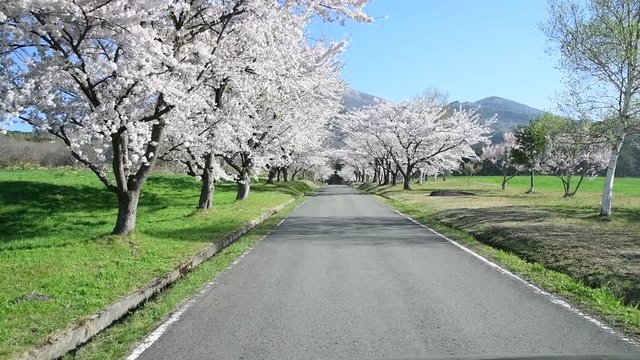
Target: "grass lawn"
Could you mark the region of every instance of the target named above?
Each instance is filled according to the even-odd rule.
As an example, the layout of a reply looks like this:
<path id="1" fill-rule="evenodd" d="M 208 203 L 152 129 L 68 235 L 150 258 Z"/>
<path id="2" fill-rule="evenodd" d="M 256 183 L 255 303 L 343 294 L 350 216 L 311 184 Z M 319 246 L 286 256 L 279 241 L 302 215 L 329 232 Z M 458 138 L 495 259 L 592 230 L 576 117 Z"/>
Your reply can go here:
<path id="1" fill-rule="evenodd" d="M 430 225 L 463 238 L 469 233 L 476 240 L 505 252 L 491 253 L 490 257 L 505 257 L 513 253 L 530 264 L 539 264 L 541 269 L 550 270 L 569 275 L 575 282 L 575 286 L 584 286 L 578 292 L 559 291 L 579 302 L 591 302 L 577 293 L 597 289 L 610 295 L 605 302 L 627 304 L 629 309 L 636 309 L 629 314 L 624 310 L 601 309 L 600 313 L 625 311 L 625 316 L 608 318 L 614 323 L 634 323 L 625 328 L 640 335 L 640 269 L 640 178 L 621 178 L 616 180 L 615 187 L 613 217 L 611 221 L 601 221 L 598 216 L 603 179 L 586 180 L 575 197 L 563 198 L 562 182 L 555 177 L 541 176 L 536 178 L 536 194 L 525 194 L 530 179 L 526 176 L 520 176 L 509 182 L 505 191 L 500 190 L 501 177 L 449 177 L 445 180 L 429 181 L 421 185 L 414 185 L 412 191 L 403 191 L 401 185 L 395 187 L 368 185 L 362 186 L 366 190 L 389 198 L 392 205 Z M 477 196 L 429 196 L 432 190 L 451 189 L 472 192 Z M 542 284 L 554 291 L 556 283 L 543 280 Z"/>
<path id="2" fill-rule="evenodd" d="M 107 191 L 94 175 L 87 171 L 61 170 L 0 170 L 0 359 L 17 354 L 46 340 L 47 336 L 86 316 L 98 311 L 106 305 L 168 271 L 212 242 L 271 208 L 313 189 L 313 185 L 306 182 L 289 182 L 276 185 L 253 184 L 250 198 L 242 202 L 235 202 L 235 184 L 223 184 L 216 187 L 213 210 L 205 213 L 195 211 L 199 193 L 199 184 L 190 177 L 155 173 L 149 180 L 141 196 L 136 233 L 125 237 L 107 236 L 114 226 L 117 209 L 116 197 Z M 43 294 L 46 299 L 34 299 L 30 294 Z"/>

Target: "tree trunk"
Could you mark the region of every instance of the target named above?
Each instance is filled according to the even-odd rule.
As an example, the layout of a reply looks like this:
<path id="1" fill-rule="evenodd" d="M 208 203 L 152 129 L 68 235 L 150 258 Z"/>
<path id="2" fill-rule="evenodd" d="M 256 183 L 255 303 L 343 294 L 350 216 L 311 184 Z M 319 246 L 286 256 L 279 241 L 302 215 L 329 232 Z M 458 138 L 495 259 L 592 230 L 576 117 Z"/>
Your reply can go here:
<path id="1" fill-rule="evenodd" d="M 288 169 L 285 167 L 281 167 L 281 171 L 283 176 L 283 181 L 285 182 L 289 181 L 288 173 Z"/>
<path id="2" fill-rule="evenodd" d="M 291 180 L 295 180 L 295 179 L 297 175 L 300 171 L 301 170 L 298 170 L 294 171 L 294 172 L 291 177 Z"/>
<path id="3" fill-rule="evenodd" d="M 111 139 L 113 154 L 112 164 L 117 186 L 108 186 L 108 188 L 116 194 L 118 198 L 118 214 L 116 224 L 112 232 L 115 235 L 126 235 L 135 229 L 137 214 L 137 209 L 141 190 L 146 182 L 155 163 L 157 157 L 150 154 L 156 154 L 163 135 L 165 125 L 164 121 L 160 120 L 152 126 L 151 133 L 151 141 L 148 145 L 146 151 L 146 155 L 150 161 L 146 164 L 142 164 L 135 175 L 127 175 L 125 169 L 124 165 L 127 161 L 127 137 L 119 132 L 111 135 Z"/>
<path id="4" fill-rule="evenodd" d="M 423 169 L 420 169 L 419 172 L 419 184 L 422 185 L 424 183 L 425 173 Z"/>
<path id="5" fill-rule="evenodd" d="M 403 184 L 403 190 L 411 190 L 411 175 L 413 171 L 413 166 L 407 164 L 406 171 L 403 175 L 404 179 Z"/>
<path id="6" fill-rule="evenodd" d="M 204 166 L 202 178 L 202 183 L 199 201 L 198 209 L 203 210 L 207 210 L 211 208 L 213 203 L 212 200 L 214 188 L 213 179 L 212 169 L 213 165 L 213 154 L 207 154 L 204 158 Z"/>
<path id="7" fill-rule="evenodd" d="M 504 190 L 506 189 L 506 185 L 507 181 L 506 175 L 504 178 L 503 176 L 503 180 L 501 185 L 501 189 Z"/>
<path id="8" fill-rule="evenodd" d="M 278 167 L 277 172 L 277 180 L 275 181 L 280 182 L 281 180 L 281 169 L 282 168 Z"/>
<path id="9" fill-rule="evenodd" d="M 530 187 L 528 191 L 526 192 L 531 194 L 535 193 L 534 182 L 534 175 L 535 171 L 532 169 L 530 173 Z"/>
<path id="10" fill-rule="evenodd" d="M 392 179 L 392 186 L 396 186 L 397 184 L 397 180 L 398 174 L 397 169 L 396 171 L 392 171 L 392 175 L 391 173 Z"/>
<path id="11" fill-rule="evenodd" d="M 604 187 L 601 204 L 600 216 L 605 217 L 611 216 L 612 210 L 613 193 L 614 185 L 615 174 L 617 163 L 621 148 L 624 142 L 625 137 L 624 133 L 620 139 L 611 152 L 610 159 L 607 170 Z"/>
<path id="12" fill-rule="evenodd" d="M 137 216 L 137 209 L 139 200 L 140 192 L 139 190 L 131 190 L 126 192 L 117 194 L 118 200 L 118 214 L 116 224 L 112 234 L 117 235 L 125 235 L 134 230 Z"/>
<path id="13" fill-rule="evenodd" d="M 563 179 L 563 183 L 565 190 L 564 197 L 568 197 L 571 196 L 571 175 L 570 175 L 565 179 L 567 180 Z"/>
<path id="14" fill-rule="evenodd" d="M 384 171 L 382 184 L 380 185 L 388 185 L 390 181 L 391 175 L 391 171 L 387 168 L 385 168 Z"/>
<path id="15" fill-rule="evenodd" d="M 277 171 L 277 167 L 272 167 L 274 166 L 270 167 L 267 182 L 267 184 L 274 184 L 274 182 L 278 169 Z"/>
<path id="16" fill-rule="evenodd" d="M 236 200 L 244 200 L 248 198 L 250 190 L 250 180 L 248 174 L 243 173 L 240 178 L 237 182 L 237 195 Z"/>

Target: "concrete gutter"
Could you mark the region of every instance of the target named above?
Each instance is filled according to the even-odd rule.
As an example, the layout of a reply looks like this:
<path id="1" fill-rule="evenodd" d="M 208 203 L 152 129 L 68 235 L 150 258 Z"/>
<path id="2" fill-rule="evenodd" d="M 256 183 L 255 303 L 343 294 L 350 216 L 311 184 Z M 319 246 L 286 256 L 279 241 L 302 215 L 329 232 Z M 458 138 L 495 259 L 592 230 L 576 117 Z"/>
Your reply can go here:
<path id="1" fill-rule="evenodd" d="M 217 241 L 171 271 L 163 276 L 155 279 L 141 288 L 117 300 L 109 305 L 98 313 L 86 317 L 65 329 L 48 337 L 46 343 L 24 353 L 19 359 L 44 359 L 48 360 L 57 359 L 76 348 L 133 310 L 196 267 L 203 262 L 207 260 L 251 230 L 265 221 L 273 215 L 298 199 L 294 198 L 270 210 Z"/>

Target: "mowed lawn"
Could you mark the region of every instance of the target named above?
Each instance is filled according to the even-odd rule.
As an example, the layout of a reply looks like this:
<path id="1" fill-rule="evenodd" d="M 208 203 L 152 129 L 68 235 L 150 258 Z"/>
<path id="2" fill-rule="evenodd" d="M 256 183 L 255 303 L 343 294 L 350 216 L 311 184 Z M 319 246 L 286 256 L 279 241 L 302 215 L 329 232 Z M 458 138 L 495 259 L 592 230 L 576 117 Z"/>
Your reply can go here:
<path id="1" fill-rule="evenodd" d="M 117 210 L 116 197 L 108 192 L 91 172 L 78 170 L 0 170 L 0 358 L 15 355 L 46 340 L 48 335 L 101 309 L 106 305 L 168 271 L 214 241 L 279 204 L 312 190 L 314 186 L 308 182 L 289 182 L 276 185 L 252 184 L 250 199 L 240 202 L 235 201 L 235 184 L 223 184 L 216 187 L 213 210 L 206 213 L 195 211 L 199 194 L 199 183 L 190 177 L 166 174 L 154 174 L 149 180 L 141 196 L 136 233 L 119 238 L 108 235 L 114 226 Z"/>
<path id="2" fill-rule="evenodd" d="M 529 184 L 529 176 L 520 176 L 511 180 L 504 191 L 500 189 L 501 177 L 472 177 L 449 177 L 443 182 L 441 178 L 436 181 L 431 180 L 421 185 L 414 185 L 413 191 L 403 191 L 400 185 L 395 187 L 369 187 L 371 191 L 413 206 L 428 217 L 454 228 L 469 232 L 482 242 L 516 254 L 529 261 L 538 262 L 551 269 L 566 273 L 590 286 L 608 288 L 627 303 L 634 305 L 640 303 L 640 178 L 616 178 L 612 221 L 602 221 L 598 215 L 604 180 L 600 178 L 584 181 L 578 193 L 572 197 L 564 198 L 561 180 L 551 176 L 536 176 L 536 194 L 526 194 Z M 438 189 L 454 189 L 472 192 L 477 196 L 454 196 L 442 197 L 428 196 L 432 191 Z"/>

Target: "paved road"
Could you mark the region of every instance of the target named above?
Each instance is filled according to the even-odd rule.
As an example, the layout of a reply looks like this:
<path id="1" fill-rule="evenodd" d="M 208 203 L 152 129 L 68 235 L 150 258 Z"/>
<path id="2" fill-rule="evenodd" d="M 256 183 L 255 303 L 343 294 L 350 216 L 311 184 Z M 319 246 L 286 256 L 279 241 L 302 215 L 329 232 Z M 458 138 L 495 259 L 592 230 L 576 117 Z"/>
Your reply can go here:
<path id="1" fill-rule="evenodd" d="M 433 357 L 460 355 L 640 353 L 640 348 L 625 343 L 580 317 L 533 292 L 523 283 L 502 274 L 429 231 L 414 224 L 368 195 L 363 195 L 345 186 L 329 186 L 311 198 L 231 269 L 220 276 L 192 306 L 150 347 L 140 357 L 144 359 L 347 359 Z"/>

